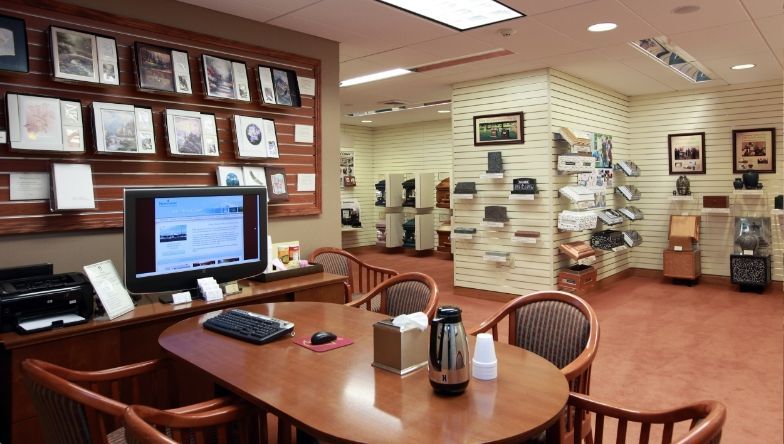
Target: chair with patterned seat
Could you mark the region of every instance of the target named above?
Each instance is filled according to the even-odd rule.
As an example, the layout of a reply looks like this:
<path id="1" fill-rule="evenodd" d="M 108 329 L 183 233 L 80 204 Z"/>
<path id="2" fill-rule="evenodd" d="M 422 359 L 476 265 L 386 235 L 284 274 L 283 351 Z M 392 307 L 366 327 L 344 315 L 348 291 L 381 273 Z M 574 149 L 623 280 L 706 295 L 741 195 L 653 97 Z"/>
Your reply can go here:
<path id="1" fill-rule="evenodd" d="M 438 290 L 436 282 L 430 277 L 421 273 L 410 272 L 397 275 L 386 280 L 371 290 L 367 294 L 345 305 L 362 308 L 372 311 L 386 314 L 393 317 L 402 314 L 408 314 L 418 312 L 424 312 L 430 320 L 434 316 L 438 300 Z"/>
<path id="2" fill-rule="evenodd" d="M 323 247 L 314 250 L 308 258 L 308 262 L 321 264 L 326 272 L 346 276 L 344 284 L 345 290 L 345 302 L 347 303 L 368 292 L 384 281 L 398 274 L 395 270 L 375 266 L 365 263 L 352 254 L 344 250 L 330 247 Z"/>
<path id="3" fill-rule="evenodd" d="M 491 330 L 494 340 L 498 340 L 498 323 L 508 316 L 508 343 L 538 354 L 548 360 L 560 369 L 569 383 L 570 391 L 589 395 L 591 367 L 598 348 L 599 326 L 595 312 L 586 301 L 569 293 L 558 291 L 543 291 L 521 296 L 507 303 L 469 333 L 473 335 Z M 562 443 L 570 443 L 574 429 L 574 409 L 566 409 L 565 427 L 562 436 Z M 590 415 L 584 415 L 582 431 L 584 435 L 590 433 Z"/>

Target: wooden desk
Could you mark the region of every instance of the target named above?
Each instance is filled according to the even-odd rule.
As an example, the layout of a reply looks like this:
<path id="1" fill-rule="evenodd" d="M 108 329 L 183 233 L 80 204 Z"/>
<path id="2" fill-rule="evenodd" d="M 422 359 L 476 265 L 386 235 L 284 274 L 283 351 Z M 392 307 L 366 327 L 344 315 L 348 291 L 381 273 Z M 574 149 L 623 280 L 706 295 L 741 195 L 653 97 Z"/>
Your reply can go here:
<path id="1" fill-rule="evenodd" d="M 295 322 L 296 335 L 309 335 L 318 330 L 327 330 L 354 340 L 354 344 L 323 353 L 316 353 L 295 344 L 288 338 L 258 346 L 210 332 L 200 326 L 204 316 L 184 320 L 166 329 L 158 341 L 165 350 L 215 377 L 225 387 L 316 436 L 332 442 L 496 442 L 517 441 L 534 436 L 557 422 L 567 400 L 568 386 L 565 378 L 557 368 L 543 358 L 519 348 L 500 343 L 495 344 L 499 364 L 498 379 L 490 381 L 471 380 L 466 393 L 455 397 L 435 396 L 429 382 L 427 369 L 423 368 L 403 377 L 371 366 L 373 358 L 373 324 L 386 316 L 346 306 L 305 302 L 255 305 L 245 308 Z M 474 337 L 470 337 L 470 348 L 473 352 Z"/>
<path id="2" fill-rule="evenodd" d="M 198 300 L 191 303 L 176 306 L 158 303 L 156 299 L 145 297 L 132 312 L 110 321 L 105 316 L 95 318 L 85 324 L 28 335 L 9 333 L 0 334 L 0 423 L 0 443 L 43 443 L 38 427 L 35 411 L 23 383 L 20 368 L 21 361 L 27 358 L 37 358 L 70 368 L 90 370 L 102 369 L 164 356 L 158 344 L 158 338 L 162 331 L 176 322 L 195 315 L 223 308 L 258 303 L 262 301 L 312 301 L 344 303 L 344 276 L 325 273 L 319 273 L 266 283 L 242 281 L 242 292 L 210 303 Z M 184 402 L 206 399 L 212 395 L 212 385 L 201 373 L 186 369 L 184 374 L 177 375 L 184 380 L 195 379 L 187 393 L 183 392 L 181 397 Z"/>

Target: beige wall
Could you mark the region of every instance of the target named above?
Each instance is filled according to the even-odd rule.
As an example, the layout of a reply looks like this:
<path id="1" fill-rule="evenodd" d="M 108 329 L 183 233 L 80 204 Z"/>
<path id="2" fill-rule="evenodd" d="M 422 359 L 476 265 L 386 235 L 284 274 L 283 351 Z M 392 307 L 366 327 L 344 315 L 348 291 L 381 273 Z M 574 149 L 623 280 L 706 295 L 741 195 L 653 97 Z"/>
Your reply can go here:
<path id="1" fill-rule="evenodd" d="M 275 219 L 270 222 L 270 231 L 275 241 L 300 240 L 304 254 L 319 246 L 340 246 L 341 239 L 339 218 L 338 159 L 339 144 L 338 43 L 327 40 L 169 0 L 106 1 L 102 0 L 69 0 L 68 3 L 211 35 L 314 58 L 321 60 L 322 130 L 322 214 L 318 216 Z M 122 230 L 103 230 L 83 232 L 0 237 L 0 267 L 42 262 L 54 262 L 56 272 L 80 270 L 83 265 L 105 259 L 113 260 L 118 269 L 122 269 Z"/>

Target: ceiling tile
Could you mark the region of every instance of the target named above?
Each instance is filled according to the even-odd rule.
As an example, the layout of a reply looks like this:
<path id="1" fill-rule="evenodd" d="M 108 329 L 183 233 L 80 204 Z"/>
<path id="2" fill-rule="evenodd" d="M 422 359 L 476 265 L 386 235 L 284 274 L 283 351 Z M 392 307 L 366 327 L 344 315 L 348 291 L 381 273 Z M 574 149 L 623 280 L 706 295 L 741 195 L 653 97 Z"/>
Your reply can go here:
<path id="1" fill-rule="evenodd" d="M 784 14 L 777 15 L 755 20 L 755 23 L 760 30 L 766 42 L 775 50 L 779 50 L 784 49 Z"/>
<path id="2" fill-rule="evenodd" d="M 782 79 L 782 69 L 777 60 L 771 52 L 766 50 L 758 53 L 749 53 L 741 55 L 704 61 L 705 65 L 720 76 L 730 84 L 753 82 Z M 753 69 L 741 70 L 731 70 L 732 65 L 751 63 L 756 65 Z"/>
<path id="3" fill-rule="evenodd" d="M 687 4 L 701 7 L 699 11 L 687 14 L 672 14 L 672 10 L 680 6 L 684 6 L 684 0 L 619 0 L 644 19 L 663 34 L 671 34 L 736 22 L 746 18 L 746 14 L 739 0 L 689 0 Z"/>
<path id="4" fill-rule="evenodd" d="M 461 33 L 410 45 L 408 48 L 430 54 L 435 61 L 459 58 L 464 56 L 496 49 L 497 47 L 490 43 L 472 37 L 465 33 Z"/>
<path id="5" fill-rule="evenodd" d="M 183 2 L 210 9 L 261 22 L 266 22 L 275 18 L 319 2 L 320 0 L 265 0 L 262 2 L 251 0 L 223 0 L 219 3 L 212 0 L 179 0 Z"/>
<path id="6" fill-rule="evenodd" d="M 385 70 L 382 65 L 379 65 L 363 59 L 355 59 L 346 62 L 340 63 L 340 72 L 339 76 L 340 80 L 345 80 L 351 78 L 369 74 L 379 72 Z"/>
<path id="7" fill-rule="evenodd" d="M 778 14 L 784 14 L 784 5 L 781 0 L 739 0 L 746 8 L 753 18 L 757 18 L 770 16 Z"/>
<path id="8" fill-rule="evenodd" d="M 594 0 L 551 0 L 547 1 L 535 0 L 503 0 L 503 3 L 512 8 L 522 12 L 529 16 L 535 16 L 535 15 L 566 8 L 580 4 L 589 3 Z"/>
<path id="9" fill-rule="evenodd" d="M 557 30 L 553 30 L 532 18 L 525 18 L 524 20 L 508 27 L 516 32 L 512 36 L 504 37 L 495 29 L 489 27 L 468 31 L 471 37 L 481 40 L 496 47 L 504 48 L 519 54 L 527 60 L 531 60 L 588 49 L 588 45 L 561 33 Z"/>
<path id="10" fill-rule="evenodd" d="M 384 70 L 396 68 L 410 68 L 434 62 L 440 59 L 430 54 L 409 47 L 406 47 L 367 56 L 360 59 L 361 60 L 373 63 L 381 66 Z"/>
<path id="11" fill-rule="evenodd" d="M 764 51 L 767 47 L 757 31 L 749 20 L 705 29 L 670 35 L 670 41 L 683 49 L 699 61 L 746 54 Z"/>

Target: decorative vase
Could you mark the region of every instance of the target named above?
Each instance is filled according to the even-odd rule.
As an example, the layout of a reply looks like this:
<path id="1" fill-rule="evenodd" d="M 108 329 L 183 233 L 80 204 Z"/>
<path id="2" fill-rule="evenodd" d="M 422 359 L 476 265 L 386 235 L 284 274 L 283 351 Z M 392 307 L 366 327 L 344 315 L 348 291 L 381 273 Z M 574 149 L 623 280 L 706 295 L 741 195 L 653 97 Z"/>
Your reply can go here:
<path id="1" fill-rule="evenodd" d="M 755 251 L 759 243 L 759 236 L 751 232 L 746 232 L 738 237 L 736 240 L 742 251 Z"/>
<path id="2" fill-rule="evenodd" d="M 744 183 L 742 179 L 740 178 L 735 178 L 734 183 L 733 181 L 733 186 L 735 190 L 739 190 L 743 189 L 744 185 Z"/>
<path id="3" fill-rule="evenodd" d="M 677 194 L 682 196 L 690 194 L 690 184 L 689 179 L 685 176 L 681 175 L 676 182 L 676 186 Z"/>
<path id="4" fill-rule="evenodd" d="M 759 173 L 755 171 L 748 171 L 743 174 L 743 182 L 746 189 L 758 189 L 759 177 Z"/>

